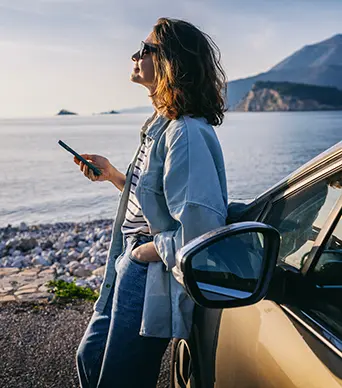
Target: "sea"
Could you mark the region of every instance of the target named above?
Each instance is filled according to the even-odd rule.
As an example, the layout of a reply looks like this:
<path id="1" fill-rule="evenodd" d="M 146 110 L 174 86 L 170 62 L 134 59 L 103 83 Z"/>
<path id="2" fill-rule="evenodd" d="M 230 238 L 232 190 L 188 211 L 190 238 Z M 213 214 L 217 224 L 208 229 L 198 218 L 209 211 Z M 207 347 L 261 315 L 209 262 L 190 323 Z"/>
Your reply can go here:
<path id="1" fill-rule="evenodd" d="M 120 193 L 110 182 L 92 182 L 85 178 L 73 160 L 73 156 L 58 145 L 59 138 L 80 153 L 98 154 L 107 157 L 114 166 L 124 173 L 139 143 L 139 132 L 147 117 L 147 114 L 119 114 L 96 116 L 59 116 L 44 118 L 25 118 L 0 119 L 0 227 L 10 225 L 15 226 L 22 222 L 30 225 L 35 224 L 62 222 L 83 222 L 99 219 L 114 218 Z M 298 112 L 246 113 L 228 112 L 223 124 L 215 129 L 222 146 L 226 167 L 229 201 L 235 200 L 240 201 L 252 199 L 317 155 L 342 140 L 342 112 Z"/>

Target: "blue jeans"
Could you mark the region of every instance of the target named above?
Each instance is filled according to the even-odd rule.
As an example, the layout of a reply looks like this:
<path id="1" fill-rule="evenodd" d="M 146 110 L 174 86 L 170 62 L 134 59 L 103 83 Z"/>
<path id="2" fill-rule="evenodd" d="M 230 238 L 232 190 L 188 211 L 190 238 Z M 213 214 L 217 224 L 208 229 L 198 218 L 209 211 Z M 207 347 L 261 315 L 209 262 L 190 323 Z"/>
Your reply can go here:
<path id="1" fill-rule="evenodd" d="M 81 388 L 135 388 L 139 387 L 150 388 L 156 387 L 162 357 L 170 339 L 140 336 L 139 331 L 141 323 L 148 263 L 143 263 L 132 256 L 131 252 L 137 246 L 150 240 L 145 237 L 132 236 L 126 239 L 124 251 L 116 263 L 117 276 L 103 313 L 94 312 L 77 350 L 76 359 L 77 370 Z"/>

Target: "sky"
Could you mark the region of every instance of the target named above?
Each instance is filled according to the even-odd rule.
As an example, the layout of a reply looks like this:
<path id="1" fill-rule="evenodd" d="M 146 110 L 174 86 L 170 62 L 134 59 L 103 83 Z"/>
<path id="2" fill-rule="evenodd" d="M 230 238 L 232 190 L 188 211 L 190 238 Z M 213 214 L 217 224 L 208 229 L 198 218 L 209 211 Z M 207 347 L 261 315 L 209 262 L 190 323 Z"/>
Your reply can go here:
<path id="1" fill-rule="evenodd" d="M 342 0 L 143 0 L 139 1 L 99 0 L 0 0 L 0 117 L 52 116 L 63 108 L 85 115 L 103 111 L 150 105 L 146 89 L 130 82 L 129 78 L 132 67 L 131 54 L 138 50 L 141 41 L 149 34 L 158 17 L 174 17 L 190 21 L 213 37 L 222 51 L 222 62 L 229 81 L 266 71 L 286 57 L 305 45 L 318 42 L 342 32 Z"/>

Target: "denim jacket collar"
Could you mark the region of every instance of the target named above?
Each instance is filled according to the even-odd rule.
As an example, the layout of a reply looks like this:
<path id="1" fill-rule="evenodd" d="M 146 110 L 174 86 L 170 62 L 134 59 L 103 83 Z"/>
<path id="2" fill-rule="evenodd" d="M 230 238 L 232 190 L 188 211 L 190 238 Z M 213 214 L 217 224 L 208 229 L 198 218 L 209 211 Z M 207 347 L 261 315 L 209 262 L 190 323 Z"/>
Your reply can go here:
<path id="1" fill-rule="evenodd" d="M 141 130 L 141 138 L 142 140 L 145 136 L 154 139 L 158 137 L 162 131 L 164 131 L 167 125 L 170 121 L 170 119 L 169 119 L 155 111 L 151 118 L 147 121 Z M 148 125 L 151 124 L 150 126 Z"/>

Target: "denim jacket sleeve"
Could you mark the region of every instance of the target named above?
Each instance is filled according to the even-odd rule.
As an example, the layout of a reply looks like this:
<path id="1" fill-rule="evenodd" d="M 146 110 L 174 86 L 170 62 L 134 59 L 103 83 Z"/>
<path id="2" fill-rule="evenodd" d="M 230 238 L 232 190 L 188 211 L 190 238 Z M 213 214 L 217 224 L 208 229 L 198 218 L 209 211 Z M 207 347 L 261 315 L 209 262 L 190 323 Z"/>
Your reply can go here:
<path id="1" fill-rule="evenodd" d="M 177 230 L 163 231 L 154 235 L 154 244 L 157 252 L 166 266 L 166 271 L 171 271 L 175 264 L 176 251 L 192 239 L 200 235 L 225 224 L 227 208 L 226 198 L 226 187 L 223 158 L 221 148 L 213 128 L 207 125 L 204 132 L 190 120 L 183 119 L 177 120 L 172 129 L 168 128 L 165 135 L 165 157 L 163 177 L 163 185 L 165 198 L 170 214 L 177 222 L 178 226 Z M 221 181 L 224 175 L 224 182 Z"/>

